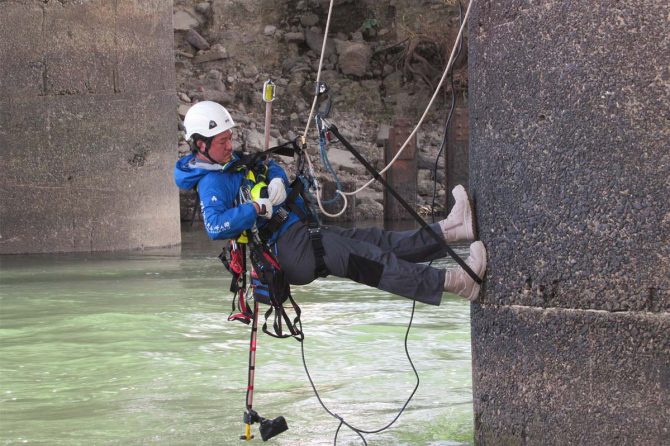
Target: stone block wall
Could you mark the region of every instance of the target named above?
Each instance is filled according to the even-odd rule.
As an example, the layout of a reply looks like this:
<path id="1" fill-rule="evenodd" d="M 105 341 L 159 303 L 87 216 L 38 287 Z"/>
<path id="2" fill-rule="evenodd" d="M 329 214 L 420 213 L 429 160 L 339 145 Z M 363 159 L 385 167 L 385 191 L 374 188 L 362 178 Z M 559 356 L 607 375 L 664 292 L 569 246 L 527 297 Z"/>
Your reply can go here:
<path id="1" fill-rule="evenodd" d="M 130 249 L 178 244 L 180 240 L 177 188 L 172 184 L 171 170 L 175 157 L 177 123 L 172 25 L 172 2 L 168 0 L 141 1 L 127 0 L 72 2 L 10 1 L 0 2 L 0 162 L 4 171 L 0 179 L 0 253 L 62 252 Z"/>
<path id="2" fill-rule="evenodd" d="M 566 2 L 476 1 L 469 26 L 470 184 L 476 203 L 481 237 L 490 252 L 486 289 L 472 310 L 473 374 L 476 443 L 482 445 L 626 444 L 651 445 L 670 444 L 670 238 L 670 122 L 670 47 L 667 2 L 659 0 L 582 3 Z"/>

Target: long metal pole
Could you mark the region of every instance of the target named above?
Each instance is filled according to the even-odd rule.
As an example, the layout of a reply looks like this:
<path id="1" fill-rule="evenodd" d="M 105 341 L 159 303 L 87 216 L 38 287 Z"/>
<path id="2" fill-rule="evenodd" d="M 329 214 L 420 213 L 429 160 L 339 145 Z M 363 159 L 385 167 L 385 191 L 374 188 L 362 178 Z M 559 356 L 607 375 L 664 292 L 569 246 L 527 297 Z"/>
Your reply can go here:
<path id="1" fill-rule="evenodd" d="M 259 303 L 255 299 L 254 303 L 253 318 L 251 330 L 250 341 L 248 376 L 248 381 L 246 403 L 247 414 L 245 426 L 245 434 L 243 438 L 248 441 L 253 438 L 251 431 L 253 400 L 255 370 L 257 341 L 258 325 Z M 272 102 L 274 99 L 274 85 L 270 79 L 264 83 L 262 95 L 266 104 L 265 125 L 265 135 L 264 148 L 266 151 L 269 147 L 272 110 Z"/>
<path id="2" fill-rule="evenodd" d="M 254 437 L 251 433 L 251 411 L 253 407 L 253 394 L 254 390 L 255 368 L 256 356 L 258 323 L 259 303 L 255 301 L 254 306 L 254 311 L 251 330 L 250 341 L 248 376 L 248 382 L 246 399 L 247 421 L 245 424 L 245 430 L 244 439 L 248 441 Z"/>
<path id="3" fill-rule="evenodd" d="M 481 284 L 483 281 L 446 243 L 443 237 L 439 236 L 411 206 L 391 187 L 374 167 L 344 138 L 340 133 L 335 125 L 328 123 L 327 127 L 364 166 L 373 176 L 376 179 L 385 187 L 412 216 L 447 252 L 476 283 Z"/>
<path id="4" fill-rule="evenodd" d="M 270 136 L 270 126 L 272 111 L 272 102 L 266 102 L 265 125 L 265 135 L 264 147 L 265 149 L 269 148 Z"/>
<path id="5" fill-rule="evenodd" d="M 266 104 L 265 123 L 265 135 L 264 147 L 266 150 L 269 148 L 270 136 L 271 123 L 272 111 L 272 103 L 275 98 L 275 85 L 270 79 L 264 83 L 263 90 L 263 100 Z"/>

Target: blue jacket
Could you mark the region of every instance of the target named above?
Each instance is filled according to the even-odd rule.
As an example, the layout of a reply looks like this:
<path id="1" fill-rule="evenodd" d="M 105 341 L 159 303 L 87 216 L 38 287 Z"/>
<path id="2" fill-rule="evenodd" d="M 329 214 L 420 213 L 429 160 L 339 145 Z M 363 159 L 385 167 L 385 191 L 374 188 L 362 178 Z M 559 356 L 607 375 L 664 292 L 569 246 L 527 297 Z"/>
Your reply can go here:
<path id="1" fill-rule="evenodd" d="M 237 204 L 240 189 L 245 182 L 252 183 L 244 177 L 244 172 L 231 167 L 232 162 L 238 159 L 237 155 L 233 153 L 233 160 L 225 165 L 213 164 L 202 161 L 191 154 L 179 159 L 175 165 L 174 174 L 175 181 L 178 187 L 184 189 L 192 189 L 197 185 L 202 215 L 207 233 L 211 239 L 235 239 L 245 230 L 252 228 L 255 222 L 259 229 L 269 221 L 257 215 L 252 203 Z M 267 180 L 268 184 L 273 178 L 281 178 L 289 194 L 290 190 L 287 177 L 283 169 L 272 160 L 268 164 Z M 300 219 L 295 213 L 290 212 L 289 217 L 271 239 L 271 244 L 294 223 Z M 302 200 L 298 198 L 296 202 L 303 208 Z"/>

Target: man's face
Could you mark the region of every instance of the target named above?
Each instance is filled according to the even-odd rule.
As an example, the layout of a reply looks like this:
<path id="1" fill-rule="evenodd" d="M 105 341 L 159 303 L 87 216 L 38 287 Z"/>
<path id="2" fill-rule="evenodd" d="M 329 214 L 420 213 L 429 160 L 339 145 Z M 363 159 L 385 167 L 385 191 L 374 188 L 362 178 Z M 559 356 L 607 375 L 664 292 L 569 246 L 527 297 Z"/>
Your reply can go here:
<path id="1" fill-rule="evenodd" d="M 213 160 L 221 164 L 224 164 L 228 162 L 232 159 L 233 144 L 232 143 L 233 134 L 232 130 L 228 130 L 225 132 L 215 135 L 210 144 L 209 155 Z M 202 140 L 198 142 L 201 152 L 204 152 L 205 144 Z"/>

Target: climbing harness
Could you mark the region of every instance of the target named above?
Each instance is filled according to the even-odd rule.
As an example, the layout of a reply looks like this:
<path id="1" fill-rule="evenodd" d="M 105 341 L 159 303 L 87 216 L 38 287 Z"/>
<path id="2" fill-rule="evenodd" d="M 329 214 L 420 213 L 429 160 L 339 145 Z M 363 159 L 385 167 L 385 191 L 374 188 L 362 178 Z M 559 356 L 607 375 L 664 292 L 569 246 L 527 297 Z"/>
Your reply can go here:
<path id="1" fill-rule="evenodd" d="M 294 337 L 300 342 L 305 338 L 299 327 L 301 311 L 290 292 L 290 287 L 276 259 L 265 245 L 257 241 L 249 244 L 250 250 L 250 257 L 254 268 L 251 275 L 254 301 L 266 304 L 270 307 L 265 314 L 265 321 L 262 329 L 264 333 L 274 337 L 281 338 Z M 285 310 L 284 304 L 288 299 L 296 315 L 292 321 Z M 272 331 L 268 330 L 267 325 L 274 312 Z M 284 323 L 288 333 L 283 332 L 282 322 Z"/>
<path id="2" fill-rule="evenodd" d="M 245 180 L 240 190 L 238 203 L 248 202 L 256 198 L 253 194 L 268 195 L 264 187 L 268 169 L 264 162 L 268 154 L 298 155 L 298 171 L 283 206 L 276 209 L 270 221 L 259 229 L 255 225 L 223 249 L 219 257 L 232 276 L 230 290 L 233 294 L 231 313 L 227 320 L 235 320 L 251 326 L 246 407 L 244 414 L 245 433 L 240 439 L 252 440 L 251 425 L 259 422 L 261 435 L 264 441 L 288 429 L 286 421 L 282 416 L 272 420 L 261 417 L 253 408 L 253 396 L 255 372 L 255 359 L 260 308 L 261 303 L 269 306 L 265 313 L 262 331 L 272 337 L 283 338 L 293 337 L 303 345 L 304 335 L 302 329 L 300 308 L 291 295 L 290 286 L 268 242 L 289 216 L 286 207 L 297 216 L 307 227 L 315 258 L 315 276 L 324 277 L 330 274 L 324 260 L 325 251 L 322 240 L 321 227 L 315 211 L 311 208 L 312 199 L 308 192 L 313 186 L 314 177 L 306 168 L 304 147 L 300 147 L 295 140 L 249 156 L 236 151 L 236 158 L 226 169 L 245 172 Z M 290 303 L 294 317 L 289 316 L 284 305 Z M 247 253 L 252 267 L 250 273 L 247 269 Z M 267 326 L 272 318 L 271 329 Z M 298 200 L 299 196 L 302 200 L 302 207 Z M 253 311 L 250 302 L 253 298 Z"/>
<path id="3" fill-rule="evenodd" d="M 224 265 L 232 273 L 231 290 L 233 294 L 232 310 L 228 320 L 236 320 L 251 326 L 249 349 L 248 380 L 246 395 L 246 407 L 243 416 L 246 432 L 239 438 L 248 441 L 252 439 L 251 425 L 259 422 L 261 438 L 265 441 L 289 429 L 283 416 L 272 419 L 261 417 L 253 408 L 253 399 L 258 326 L 261 303 L 268 305 L 262 329 L 268 335 L 281 338 L 293 337 L 302 343 L 303 337 L 300 320 L 300 309 L 291 295 L 289 285 L 277 261 L 266 242 L 262 239 L 256 225 L 242 234 L 238 240 L 231 240 L 219 257 Z M 244 171 L 247 184 L 243 181 L 239 198 L 240 203 L 251 201 L 253 190 L 264 183 L 268 168 L 261 160 L 265 154 L 282 149 L 275 148 L 251 157 L 238 156 L 237 161 L 230 168 Z M 292 321 L 283 306 L 287 300 L 291 303 L 295 316 Z M 252 267 L 251 272 L 247 271 L 247 248 Z M 257 194 L 267 194 L 266 188 L 261 187 Z M 272 318 L 272 332 L 268 327 L 268 321 Z M 253 311 L 248 303 L 252 298 L 253 302 Z M 247 277 L 250 278 L 248 287 Z"/>
<path id="4" fill-rule="evenodd" d="M 233 276 L 233 280 L 231 284 L 231 290 L 234 294 L 233 303 L 233 308 L 228 320 L 236 320 L 247 324 L 251 322 L 251 326 L 248 369 L 248 381 L 246 393 L 246 409 L 243 415 L 243 421 L 245 425 L 245 433 L 239 439 L 252 440 L 251 428 L 252 424 L 259 423 L 261 436 L 264 442 L 288 429 L 286 421 L 282 416 L 272 419 L 262 418 L 253 408 L 253 398 L 255 374 L 255 365 L 258 327 L 259 309 L 260 299 L 255 298 L 252 311 L 248 306 L 247 299 L 249 290 L 246 286 L 246 253 L 244 245 L 232 240 L 228 249 L 224 249 L 219 257 L 223 263 Z M 271 295 L 268 291 L 264 297 L 263 302 L 269 302 Z M 259 280 L 255 286 L 252 273 L 252 287 L 265 285 Z M 256 296 L 255 290 L 252 295 Z"/>
<path id="5" fill-rule="evenodd" d="M 220 258 L 233 276 L 230 290 L 234 293 L 233 304 L 233 313 L 228 319 L 239 320 L 248 324 L 253 315 L 245 301 L 249 298 L 246 283 L 246 254 L 247 248 L 252 266 L 250 281 L 253 300 L 270 306 L 265 315 L 265 320 L 262 330 L 273 337 L 294 337 L 301 342 L 303 333 L 299 330 L 300 309 L 291 296 L 289 285 L 277 260 L 268 243 L 272 236 L 288 218 L 288 210 L 278 207 L 268 222 L 259 229 L 254 225 L 250 230 L 246 231 L 235 241 L 231 241 L 229 247 L 221 252 Z M 250 156 L 236 152 L 236 158 L 226 169 L 244 172 L 244 180 L 239 192 L 238 203 L 250 202 L 258 198 L 267 198 L 266 182 L 268 166 L 263 162 L 269 153 L 293 153 L 292 143 L 286 143 Z M 288 300 L 291 304 L 296 316 L 292 321 L 282 305 Z M 272 332 L 267 327 L 269 317 L 273 317 Z M 293 202 L 296 196 L 288 197 L 286 203 Z"/>

